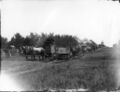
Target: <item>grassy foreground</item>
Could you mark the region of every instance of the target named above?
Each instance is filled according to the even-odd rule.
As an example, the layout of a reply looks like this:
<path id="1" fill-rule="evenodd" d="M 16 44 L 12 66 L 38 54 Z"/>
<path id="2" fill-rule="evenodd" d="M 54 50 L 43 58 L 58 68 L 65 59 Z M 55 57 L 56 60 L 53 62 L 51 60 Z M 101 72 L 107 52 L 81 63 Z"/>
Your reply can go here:
<path id="1" fill-rule="evenodd" d="M 39 78 L 38 83 L 39 81 L 41 85 L 38 87 L 43 88 L 66 88 L 89 88 L 89 89 L 94 91 L 97 90 L 110 90 L 115 89 L 116 83 L 115 78 L 115 74 L 114 70 L 112 70 L 114 66 L 113 65 L 113 58 L 111 58 L 112 53 L 109 52 L 111 51 L 106 48 L 103 48 L 106 50 L 96 51 L 96 52 L 92 54 L 88 54 L 82 58 L 71 60 L 65 62 L 59 63 L 55 63 L 50 66 L 45 67 L 40 71 L 39 72 Z"/>
<path id="2" fill-rule="evenodd" d="M 15 77 L 19 84 L 20 83 L 24 88 L 22 89 L 29 90 L 39 90 L 45 88 L 69 89 L 78 88 L 86 88 L 91 90 L 91 92 L 97 92 L 97 90 L 110 90 L 115 89 L 116 84 L 114 66 L 114 56 L 112 52 L 112 49 L 108 48 L 102 48 L 104 49 L 100 49 L 93 53 L 88 53 L 85 55 L 81 57 L 78 56 L 77 58 L 71 59 L 67 61 L 45 62 L 43 62 L 25 61 L 25 58 L 21 57 L 15 58 L 14 57 L 9 59 L 9 61 L 5 60 L 2 62 L 3 66 L 2 70 L 10 70 L 8 71 L 12 74 L 18 74 L 13 76 L 14 77 Z"/>

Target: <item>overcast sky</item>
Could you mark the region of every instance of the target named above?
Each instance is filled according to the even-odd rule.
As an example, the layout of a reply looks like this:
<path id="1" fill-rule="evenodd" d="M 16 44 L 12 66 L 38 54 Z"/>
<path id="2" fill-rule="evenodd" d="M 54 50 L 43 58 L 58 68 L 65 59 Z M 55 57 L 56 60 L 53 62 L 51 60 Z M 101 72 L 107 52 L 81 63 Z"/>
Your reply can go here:
<path id="1" fill-rule="evenodd" d="M 119 38 L 120 40 L 120 3 L 106 0 L 3 0 L 2 5 L 2 30 L 1 32 L 2 36 L 7 37 L 9 40 L 15 33 L 19 32 L 19 33 L 24 36 L 29 35 L 30 32 L 41 33 L 43 32 L 46 33 L 54 32 L 56 34 L 68 34 L 77 36 L 81 39 L 86 38 L 91 39 L 98 43 L 102 41 L 104 41 L 106 45 L 112 46 L 111 45 L 115 43 L 116 43 Z"/>

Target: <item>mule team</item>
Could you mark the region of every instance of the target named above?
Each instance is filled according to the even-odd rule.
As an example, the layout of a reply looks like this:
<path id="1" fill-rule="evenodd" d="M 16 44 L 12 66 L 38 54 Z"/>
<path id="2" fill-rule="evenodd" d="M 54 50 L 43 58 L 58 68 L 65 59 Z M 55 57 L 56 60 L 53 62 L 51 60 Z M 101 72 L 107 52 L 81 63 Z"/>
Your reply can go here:
<path id="1" fill-rule="evenodd" d="M 23 46 L 21 49 L 23 55 L 25 55 L 26 59 L 30 59 L 34 60 L 38 58 L 39 60 L 43 60 L 47 58 L 52 59 L 59 59 L 57 58 L 61 59 L 59 58 L 64 59 L 68 59 L 72 54 L 69 48 L 62 47 L 56 48 L 55 49 L 52 45 L 50 48 L 46 49 L 42 47 L 37 47 L 27 46 Z"/>
<path id="2" fill-rule="evenodd" d="M 93 44 L 89 42 L 90 43 L 83 43 L 78 46 L 74 47 L 59 47 L 54 45 L 56 44 L 49 45 L 44 47 L 40 47 L 26 46 L 22 46 L 18 49 L 16 49 L 18 51 L 15 51 L 15 47 L 16 46 L 11 46 L 9 49 L 5 50 L 4 51 L 4 52 L 10 54 L 7 56 L 11 56 L 14 55 L 14 51 L 16 54 L 16 52 L 20 54 L 25 56 L 27 60 L 29 59 L 33 60 L 37 59 L 41 60 L 48 59 L 48 58 L 53 60 L 56 59 L 68 59 L 75 56 L 79 55 L 83 55 L 90 52 L 91 53 L 95 51 L 95 50 L 99 48 L 98 46 Z"/>
<path id="3" fill-rule="evenodd" d="M 96 50 L 95 49 L 98 47 L 94 47 L 93 49 L 92 45 L 90 48 L 90 46 L 86 46 L 84 45 L 80 47 L 81 46 L 77 47 L 72 48 L 74 47 L 58 47 L 54 45 L 52 45 L 45 48 L 41 47 L 26 46 L 22 46 L 20 49 L 20 53 L 24 55 L 25 55 L 26 59 L 30 59 L 34 60 L 36 59 L 43 60 L 48 58 L 51 59 L 68 59 L 72 57 L 78 55 L 76 54 L 81 53 L 83 55 L 88 52 L 92 52 Z"/>

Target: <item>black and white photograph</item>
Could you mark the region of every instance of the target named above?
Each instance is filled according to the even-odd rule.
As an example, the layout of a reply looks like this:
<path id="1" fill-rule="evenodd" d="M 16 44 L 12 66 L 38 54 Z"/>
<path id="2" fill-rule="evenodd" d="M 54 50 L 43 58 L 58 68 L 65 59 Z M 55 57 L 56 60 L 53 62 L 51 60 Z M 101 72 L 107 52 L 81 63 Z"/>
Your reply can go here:
<path id="1" fill-rule="evenodd" d="M 0 43 L 1 41 L 0 50 L 0 91 L 17 92 L 26 92 L 30 91 L 34 92 L 38 91 L 43 92 L 120 92 L 120 0 L 0 0 Z"/>

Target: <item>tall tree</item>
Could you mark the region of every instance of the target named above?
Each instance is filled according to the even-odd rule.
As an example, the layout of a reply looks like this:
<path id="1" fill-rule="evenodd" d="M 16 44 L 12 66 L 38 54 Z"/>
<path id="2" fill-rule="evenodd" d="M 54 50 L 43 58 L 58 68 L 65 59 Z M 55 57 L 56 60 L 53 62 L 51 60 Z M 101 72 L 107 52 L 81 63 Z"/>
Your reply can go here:
<path id="1" fill-rule="evenodd" d="M 0 41 L 1 45 L 0 43 L 0 48 L 7 48 L 8 44 L 8 42 L 7 38 L 3 37 L 0 35 Z"/>
<path id="2" fill-rule="evenodd" d="M 26 36 L 23 43 L 24 46 L 31 46 L 32 45 L 31 40 L 28 36 Z"/>
<path id="3" fill-rule="evenodd" d="M 78 45 L 78 41 L 76 37 L 75 36 L 67 35 L 55 35 L 54 38 L 56 46 L 69 47 L 76 47 Z"/>
<path id="4" fill-rule="evenodd" d="M 48 35 L 44 33 L 41 33 L 40 37 L 37 43 L 37 46 L 43 46 L 43 45 L 45 41 L 48 37 Z"/>
<path id="5" fill-rule="evenodd" d="M 36 47 L 40 44 L 38 44 L 40 37 L 37 33 L 29 33 L 31 34 L 27 37 L 29 38 L 31 43 L 29 43 L 33 46 L 37 46 Z"/>
<path id="6" fill-rule="evenodd" d="M 45 48 L 46 54 L 47 56 L 51 56 L 52 55 L 51 50 L 51 45 L 55 44 L 54 43 L 54 41 L 53 37 L 49 37 L 44 41 L 43 46 L 44 50 Z"/>
<path id="7" fill-rule="evenodd" d="M 24 41 L 24 37 L 22 37 L 20 33 L 17 33 L 11 38 L 10 45 L 13 45 L 17 48 L 21 47 L 22 46 L 23 46 Z"/>
<path id="8" fill-rule="evenodd" d="M 53 37 L 48 37 L 44 42 L 43 47 L 50 46 L 54 44 L 54 40 Z"/>

